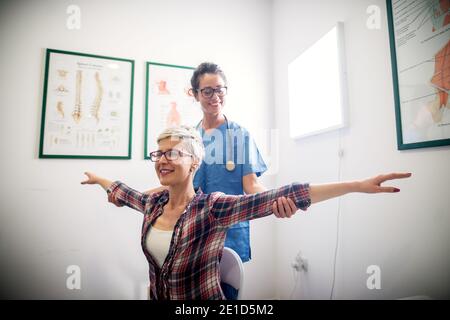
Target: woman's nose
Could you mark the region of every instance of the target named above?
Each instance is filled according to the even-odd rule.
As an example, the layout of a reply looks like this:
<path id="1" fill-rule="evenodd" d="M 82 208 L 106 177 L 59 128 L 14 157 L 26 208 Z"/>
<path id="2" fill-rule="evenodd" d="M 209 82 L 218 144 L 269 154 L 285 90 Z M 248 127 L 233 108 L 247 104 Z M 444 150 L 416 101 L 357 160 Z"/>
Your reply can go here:
<path id="1" fill-rule="evenodd" d="M 168 163 L 168 161 L 165 155 L 166 154 L 163 154 L 158 161 L 158 163 Z"/>
<path id="2" fill-rule="evenodd" d="M 219 102 L 221 100 L 217 93 L 215 92 L 214 92 L 210 99 L 212 102 Z"/>

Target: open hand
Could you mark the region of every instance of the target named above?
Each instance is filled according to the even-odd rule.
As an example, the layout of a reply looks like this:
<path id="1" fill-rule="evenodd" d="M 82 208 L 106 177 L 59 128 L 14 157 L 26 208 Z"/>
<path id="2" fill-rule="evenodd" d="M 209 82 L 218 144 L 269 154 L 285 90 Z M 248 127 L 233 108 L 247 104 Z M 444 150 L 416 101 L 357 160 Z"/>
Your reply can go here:
<path id="1" fill-rule="evenodd" d="M 381 183 L 386 182 L 384 181 L 399 179 L 408 178 L 413 174 L 409 173 L 393 173 L 389 174 L 379 175 L 378 176 L 361 181 L 359 185 L 359 191 L 366 193 L 379 193 L 386 192 L 390 193 L 394 192 L 398 192 L 401 190 L 392 186 L 381 186 Z"/>
<path id="2" fill-rule="evenodd" d="M 97 184 L 98 182 L 98 178 L 95 174 L 88 172 L 84 172 L 84 173 L 88 178 L 88 179 L 81 182 L 81 184 Z"/>

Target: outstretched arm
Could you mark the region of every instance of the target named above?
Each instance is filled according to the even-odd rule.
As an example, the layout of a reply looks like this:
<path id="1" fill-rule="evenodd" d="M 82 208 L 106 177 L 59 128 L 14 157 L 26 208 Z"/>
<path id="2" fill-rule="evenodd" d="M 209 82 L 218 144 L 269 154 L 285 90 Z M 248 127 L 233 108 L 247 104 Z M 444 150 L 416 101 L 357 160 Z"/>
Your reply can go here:
<path id="1" fill-rule="evenodd" d="M 407 178 L 411 176 L 411 173 L 390 173 L 392 174 L 378 175 L 378 176 L 360 181 L 324 184 L 318 185 L 310 185 L 310 191 L 311 203 L 315 203 L 344 195 L 348 193 L 356 192 L 369 193 L 392 193 L 399 192 L 399 189 L 391 186 L 381 186 L 381 183 L 390 180 Z"/>
<path id="2" fill-rule="evenodd" d="M 147 205 L 151 205 L 149 198 L 153 198 L 147 194 L 142 193 L 135 190 L 118 181 L 114 182 L 104 178 L 98 176 L 90 172 L 85 172 L 85 175 L 89 178 L 86 180 L 81 182 L 81 184 L 97 184 L 101 186 L 108 194 L 108 201 L 114 204 L 119 207 L 123 206 L 127 206 L 140 212 L 144 213 Z"/>
<path id="3" fill-rule="evenodd" d="M 375 177 L 359 181 L 351 182 L 333 183 L 317 185 L 299 184 L 295 183 L 290 185 L 256 194 L 240 196 L 222 195 L 213 200 L 212 212 L 221 225 L 229 226 L 238 222 L 249 220 L 266 216 L 272 213 L 272 207 L 273 201 L 280 197 L 290 198 L 298 208 L 305 210 L 311 204 L 337 197 L 353 192 L 372 193 L 381 193 L 386 192 L 391 193 L 400 191 L 396 188 L 391 186 L 381 186 L 382 183 L 388 180 L 407 178 L 411 176 L 411 173 L 394 173 L 385 175 L 379 175 Z"/>

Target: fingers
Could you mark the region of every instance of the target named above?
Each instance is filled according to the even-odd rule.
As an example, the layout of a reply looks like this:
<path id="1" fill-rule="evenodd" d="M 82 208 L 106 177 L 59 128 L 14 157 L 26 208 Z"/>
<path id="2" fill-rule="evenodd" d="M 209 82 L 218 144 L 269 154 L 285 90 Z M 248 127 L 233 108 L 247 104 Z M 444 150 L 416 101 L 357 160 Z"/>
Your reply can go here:
<path id="1" fill-rule="evenodd" d="M 412 173 L 389 173 L 391 174 L 381 175 L 381 177 L 382 181 L 398 179 L 402 179 L 411 177 Z"/>
<path id="2" fill-rule="evenodd" d="M 286 217 L 289 218 L 294 214 L 296 210 L 293 210 L 290 205 L 288 201 L 285 197 L 281 197 L 281 200 L 285 214 Z"/>
<path id="3" fill-rule="evenodd" d="M 378 192 L 393 193 L 401 192 L 399 191 L 401 190 L 395 187 L 379 187 L 378 190 Z"/>
<path id="4" fill-rule="evenodd" d="M 411 177 L 412 173 L 389 173 L 391 174 L 382 175 L 378 176 L 374 181 L 377 186 L 376 191 L 376 192 L 380 192 L 395 193 L 401 191 L 398 188 L 390 186 L 380 186 L 380 184 L 388 180 L 402 179 Z"/>
<path id="5" fill-rule="evenodd" d="M 412 173 L 392 173 L 391 175 L 390 173 L 390 178 L 388 179 L 402 179 L 411 177 Z"/>
<path id="6" fill-rule="evenodd" d="M 285 209 L 283 202 L 283 197 L 279 197 L 277 200 L 277 204 L 278 210 L 280 214 L 280 217 L 283 218 L 287 217 Z"/>
<path id="7" fill-rule="evenodd" d="M 84 172 L 84 173 L 88 178 L 88 179 L 81 182 L 81 184 L 89 184 L 91 183 L 92 175 L 90 172 Z"/>
<path id="8" fill-rule="evenodd" d="M 298 211 L 298 209 L 293 201 L 289 198 L 287 198 L 287 201 L 292 212 L 292 214 L 296 214 L 294 213 Z"/>
<path id="9" fill-rule="evenodd" d="M 272 209 L 274 213 L 277 218 L 286 218 L 286 213 L 282 202 L 281 197 L 279 198 L 273 202 L 272 207 Z"/>
<path id="10" fill-rule="evenodd" d="M 277 203 L 275 200 L 272 205 L 272 210 L 274 214 L 277 218 L 281 218 L 279 213 L 278 210 Z"/>
<path id="11" fill-rule="evenodd" d="M 290 198 L 280 197 L 275 201 L 273 202 L 272 206 L 272 210 L 274 214 L 277 218 L 290 218 L 298 209 L 295 204 Z"/>

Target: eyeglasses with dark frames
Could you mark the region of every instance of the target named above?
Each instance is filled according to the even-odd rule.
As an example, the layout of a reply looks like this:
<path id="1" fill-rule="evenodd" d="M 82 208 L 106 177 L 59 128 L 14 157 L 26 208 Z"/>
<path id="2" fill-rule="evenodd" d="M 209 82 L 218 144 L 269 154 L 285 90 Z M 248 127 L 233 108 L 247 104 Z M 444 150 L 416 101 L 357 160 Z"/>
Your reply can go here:
<path id="1" fill-rule="evenodd" d="M 227 87 L 225 86 L 223 87 L 214 88 L 210 87 L 206 87 L 202 89 L 198 89 L 198 90 L 202 95 L 205 98 L 211 98 L 214 94 L 215 93 L 220 97 L 222 97 L 226 95 L 227 93 Z"/>
<path id="2" fill-rule="evenodd" d="M 162 157 L 163 155 L 169 161 L 173 161 L 185 156 L 193 157 L 191 154 L 183 152 L 183 151 L 175 149 L 170 149 L 164 152 L 159 150 L 151 152 L 149 155 L 152 162 L 158 162 Z"/>

